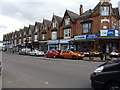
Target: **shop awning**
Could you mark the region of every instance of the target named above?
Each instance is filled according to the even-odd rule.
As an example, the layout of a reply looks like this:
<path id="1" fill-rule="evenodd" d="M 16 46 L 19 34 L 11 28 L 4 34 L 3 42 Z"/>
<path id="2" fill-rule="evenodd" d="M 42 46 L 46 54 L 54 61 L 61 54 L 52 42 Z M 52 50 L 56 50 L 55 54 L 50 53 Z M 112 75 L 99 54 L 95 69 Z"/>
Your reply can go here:
<path id="1" fill-rule="evenodd" d="M 116 39 L 120 39 L 120 37 L 114 36 L 101 36 L 96 39 L 98 39 L 102 40 L 109 39 L 109 40 Z"/>
<path id="2" fill-rule="evenodd" d="M 82 40 L 73 40 L 68 42 L 94 42 L 96 40 L 92 39 L 84 39 Z"/>

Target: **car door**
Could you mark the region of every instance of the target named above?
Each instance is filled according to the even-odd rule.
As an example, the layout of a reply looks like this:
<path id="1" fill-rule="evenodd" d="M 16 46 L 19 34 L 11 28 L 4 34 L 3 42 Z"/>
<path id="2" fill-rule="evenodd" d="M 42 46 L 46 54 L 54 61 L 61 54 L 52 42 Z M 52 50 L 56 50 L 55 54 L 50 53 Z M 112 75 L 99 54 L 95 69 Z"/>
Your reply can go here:
<path id="1" fill-rule="evenodd" d="M 71 51 L 67 51 L 67 58 L 72 58 L 72 52 Z"/>
<path id="2" fill-rule="evenodd" d="M 62 50 L 62 55 L 65 59 L 66 57 L 67 51 L 66 53 L 65 49 L 63 52 Z"/>

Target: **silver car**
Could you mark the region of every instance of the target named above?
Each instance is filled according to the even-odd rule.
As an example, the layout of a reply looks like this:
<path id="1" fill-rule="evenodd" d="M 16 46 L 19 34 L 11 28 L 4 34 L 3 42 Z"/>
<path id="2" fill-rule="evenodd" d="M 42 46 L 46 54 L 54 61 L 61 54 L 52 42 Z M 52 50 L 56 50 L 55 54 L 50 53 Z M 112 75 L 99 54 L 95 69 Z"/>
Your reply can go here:
<path id="1" fill-rule="evenodd" d="M 29 52 L 29 55 L 38 56 L 44 56 L 46 54 L 42 51 L 38 50 L 31 50 L 33 51 Z"/>

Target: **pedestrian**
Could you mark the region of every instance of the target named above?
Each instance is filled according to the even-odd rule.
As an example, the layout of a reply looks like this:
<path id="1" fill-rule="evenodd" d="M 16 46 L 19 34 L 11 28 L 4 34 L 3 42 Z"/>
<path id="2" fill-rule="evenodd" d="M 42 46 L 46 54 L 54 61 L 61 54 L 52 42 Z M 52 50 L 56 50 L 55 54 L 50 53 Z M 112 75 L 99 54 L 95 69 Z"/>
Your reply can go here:
<path id="1" fill-rule="evenodd" d="M 101 53 L 99 55 L 101 60 L 103 60 L 104 57 L 103 52 L 99 52 Z"/>

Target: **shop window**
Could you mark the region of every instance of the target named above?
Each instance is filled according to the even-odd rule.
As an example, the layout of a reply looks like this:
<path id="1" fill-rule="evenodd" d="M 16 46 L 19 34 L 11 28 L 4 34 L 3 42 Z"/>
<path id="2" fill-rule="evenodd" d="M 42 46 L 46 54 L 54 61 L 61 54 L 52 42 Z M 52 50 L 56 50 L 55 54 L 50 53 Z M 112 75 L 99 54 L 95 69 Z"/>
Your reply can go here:
<path id="1" fill-rule="evenodd" d="M 70 38 L 71 32 L 71 30 L 69 29 L 65 29 L 64 32 L 64 36 L 65 40 L 66 38 Z"/>
<path id="2" fill-rule="evenodd" d="M 52 32 L 52 40 L 57 39 L 57 32 Z"/>
<path id="3" fill-rule="evenodd" d="M 65 25 L 70 25 L 70 18 L 66 18 L 65 21 Z"/>
<path id="4" fill-rule="evenodd" d="M 109 7 L 107 6 L 102 6 L 101 9 L 101 15 L 104 16 L 109 16 Z"/>
<path id="5" fill-rule="evenodd" d="M 83 23 L 82 26 L 82 33 L 85 34 L 90 34 L 92 29 L 92 26 L 90 22 L 86 23 Z"/>

